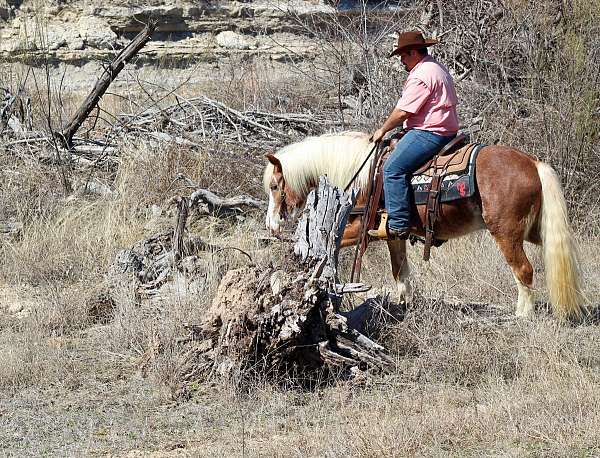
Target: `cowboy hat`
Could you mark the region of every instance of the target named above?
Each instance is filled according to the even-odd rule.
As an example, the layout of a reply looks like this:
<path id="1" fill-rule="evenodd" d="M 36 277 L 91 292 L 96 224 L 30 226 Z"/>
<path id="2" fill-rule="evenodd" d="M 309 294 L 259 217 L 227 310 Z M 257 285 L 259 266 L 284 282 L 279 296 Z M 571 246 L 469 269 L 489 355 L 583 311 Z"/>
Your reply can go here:
<path id="1" fill-rule="evenodd" d="M 398 43 L 396 49 L 388 56 L 391 57 L 397 55 L 404 51 L 413 49 L 417 49 L 431 46 L 438 43 L 438 40 L 433 39 L 429 39 L 425 40 L 421 32 L 417 31 L 411 31 L 409 32 L 400 33 L 398 37 Z"/>

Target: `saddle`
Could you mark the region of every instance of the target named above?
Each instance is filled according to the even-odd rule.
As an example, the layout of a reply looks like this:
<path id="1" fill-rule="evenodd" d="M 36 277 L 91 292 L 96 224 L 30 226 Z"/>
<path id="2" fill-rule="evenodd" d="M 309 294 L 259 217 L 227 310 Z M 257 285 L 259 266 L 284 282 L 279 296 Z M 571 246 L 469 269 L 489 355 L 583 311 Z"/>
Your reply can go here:
<path id="1" fill-rule="evenodd" d="M 414 176 L 424 175 L 432 178 L 437 172 L 442 170 L 446 173 L 461 172 L 465 170 L 468 164 L 470 148 L 474 144 L 465 144 L 468 136 L 461 134 L 450 142 L 435 156 L 414 172 Z"/>
<path id="2" fill-rule="evenodd" d="M 415 205 L 426 205 L 425 222 L 424 220 L 425 238 L 421 239 L 411 235 L 411 242 L 420 241 L 424 242 L 424 249 L 423 260 L 429 260 L 431 245 L 438 246 L 444 241 L 435 240 L 435 226 L 439 213 L 439 203 L 472 196 L 475 191 L 474 170 L 476 156 L 483 145 L 468 143 L 468 137 L 464 134 L 460 134 L 443 147 L 436 156 L 424 164 L 414 173 L 411 181 L 415 198 Z M 373 163 L 374 167 L 370 174 L 371 180 L 369 184 L 370 194 L 370 199 L 365 208 L 358 208 L 353 210 L 352 214 L 362 214 L 364 219 L 363 225 L 367 230 L 362 232 L 359 248 L 360 254 L 356 256 L 354 269 L 360 271 L 360 260 L 367 244 L 367 231 L 377 233 L 377 238 L 384 238 L 386 233 L 386 222 L 387 218 L 381 197 L 383 196 L 383 164 L 395 147 L 397 142 L 404 132 L 382 145 L 382 151 Z M 379 224 L 376 230 L 376 223 L 379 215 Z"/>

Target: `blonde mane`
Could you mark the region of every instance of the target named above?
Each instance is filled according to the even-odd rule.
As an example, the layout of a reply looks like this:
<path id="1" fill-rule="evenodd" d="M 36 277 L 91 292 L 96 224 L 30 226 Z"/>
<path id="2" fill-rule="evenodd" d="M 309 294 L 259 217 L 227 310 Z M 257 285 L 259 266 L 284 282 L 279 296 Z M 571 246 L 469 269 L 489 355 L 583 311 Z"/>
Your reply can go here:
<path id="1" fill-rule="evenodd" d="M 318 181 L 319 176 L 326 175 L 331 184 L 343 189 L 358 170 L 371 149 L 372 145 L 369 141 L 369 135 L 361 132 L 344 132 L 336 134 L 329 134 L 313 137 L 309 137 L 302 141 L 286 146 L 274 154 L 281 161 L 284 177 L 287 185 L 297 194 L 306 196 L 310 190 L 310 186 Z M 354 185 L 359 189 L 364 188 L 368 180 L 369 166 L 368 163 L 361 171 Z M 264 172 L 263 181 L 265 192 L 269 194 L 269 186 L 273 170 L 273 165 L 269 163 Z"/>

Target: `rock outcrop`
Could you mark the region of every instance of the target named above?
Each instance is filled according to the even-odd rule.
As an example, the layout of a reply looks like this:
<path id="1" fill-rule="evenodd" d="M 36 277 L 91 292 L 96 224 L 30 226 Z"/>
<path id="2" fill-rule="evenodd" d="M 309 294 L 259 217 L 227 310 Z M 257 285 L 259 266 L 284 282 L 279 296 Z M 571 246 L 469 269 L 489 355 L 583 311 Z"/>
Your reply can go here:
<path id="1" fill-rule="evenodd" d="M 258 54 L 281 60 L 286 53 L 310 56 L 312 51 L 310 39 L 298 24 L 300 20 L 310 16 L 326 15 L 336 11 L 321 0 L 278 2 L 266 0 L 240 2 L 232 1 L 147 0 L 136 2 L 117 0 L 101 2 L 78 0 L 52 0 L 44 4 L 33 0 L 0 0 L 0 55 L 4 60 L 19 61 L 26 55 L 30 57 L 43 53 L 52 60 L 64 62 L 83 62 L 96 58 L 106 58 L 142 29 L 144 23 L 151 18 L 157 20 L 159 25 L 154 38 L 139 56 L 148 60 L 165 57 L 173 58 L 191 56 L 200 61 L 210 61 L 233 53 Z"/>

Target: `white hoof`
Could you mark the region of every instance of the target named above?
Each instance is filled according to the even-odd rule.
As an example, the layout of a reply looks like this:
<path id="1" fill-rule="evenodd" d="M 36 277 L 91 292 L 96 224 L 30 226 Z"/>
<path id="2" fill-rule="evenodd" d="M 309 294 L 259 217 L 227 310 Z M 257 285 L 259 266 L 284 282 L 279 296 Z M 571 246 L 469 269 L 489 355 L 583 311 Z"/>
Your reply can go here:
<path id="1" fill-rule="evenodd" d="M 409 285 L 405 283 L 397 282 L 397 297 L 398 303 L 403 303 L 409 305 L 412 301 L 412 291 Z"/>
<path id="2" fill-rule="evenodd" d="M 535 315 L 533 308 L 534 307 L 521 307 L 517 306 L 516 315 L 519 318 L 530 319 L 534 317 Z"/>

